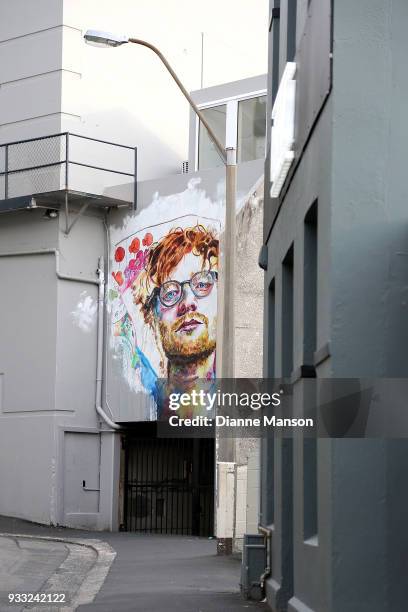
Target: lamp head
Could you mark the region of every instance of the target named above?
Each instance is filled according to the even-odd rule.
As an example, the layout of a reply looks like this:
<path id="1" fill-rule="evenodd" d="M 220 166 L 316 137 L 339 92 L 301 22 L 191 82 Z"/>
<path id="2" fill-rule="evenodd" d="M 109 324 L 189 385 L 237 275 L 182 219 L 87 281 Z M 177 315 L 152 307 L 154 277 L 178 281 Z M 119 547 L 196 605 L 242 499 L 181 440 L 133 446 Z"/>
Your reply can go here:
<path id="1" fill-rule="evenodd" d="M 96 30 L 87 30 L 84 36 L 85 41 L 89 44 L 100 47 L 116 47 L 125 44 L 129 42 L 129 37 L 124 35 L 120 35 L 109 32 L 100 31 Z"/>

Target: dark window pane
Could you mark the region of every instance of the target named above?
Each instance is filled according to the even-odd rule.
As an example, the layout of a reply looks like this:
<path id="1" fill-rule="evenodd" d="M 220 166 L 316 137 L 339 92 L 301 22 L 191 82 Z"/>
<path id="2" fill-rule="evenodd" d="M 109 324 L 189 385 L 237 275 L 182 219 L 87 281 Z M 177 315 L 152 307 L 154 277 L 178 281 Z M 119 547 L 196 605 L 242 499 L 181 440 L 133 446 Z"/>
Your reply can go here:
<path id="1" fill-rule="evenodd" d="M 198 153 L 199 165 L 199 169 L 203 169 L 217 167 L 223 165 L 223 161 L 220 156 L 210 138 L 205 127 L 200 124 L 199 135 L 199 148 Z M 202 113 L 222 145 L 225 147 L 226 123 L 226 105 L 221 105 L 219 106 L 202 110 Z"/>
<path id="2" fill-rule="evenodd" d="M 238 107 L 238 162 L 244 162 L 256 159 L 264 158 L 265 154 L 266 113 L 266 96 L 244 100 L 239 102 Z"/>
<path id="3" fill-rule="evenodd" d="M 294 277 L 293 279 L 294 271 L 293 263 L 294 255 L 294 249 L 292 244 L 283 262 L 282 271 L 282 376 L 286 378 L 291 376 L 293 368 L 293 336 L 294 322 L 293 318 L 294 314 Z"/>
<path id="4" fill-rule="evenodd" d="M 317 202 L 315 202 L 309 210 L 305 218 L 304 229 L 304 333 L 304 364 L 313 365 L 314 361 L 314 353 L 317 347 L 317 268 L 318 246 L 318 231 Z"/>

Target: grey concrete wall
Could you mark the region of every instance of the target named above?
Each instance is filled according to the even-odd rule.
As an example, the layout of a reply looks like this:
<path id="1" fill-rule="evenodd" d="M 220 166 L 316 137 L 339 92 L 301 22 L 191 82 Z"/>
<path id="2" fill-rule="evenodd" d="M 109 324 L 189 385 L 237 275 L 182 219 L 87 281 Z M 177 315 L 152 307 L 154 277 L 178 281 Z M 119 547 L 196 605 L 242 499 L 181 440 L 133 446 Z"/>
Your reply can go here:
<path id="1" fill-rule="evenodd" d="M 57 279 L 55 253 L 40 254 L 43 249 L 58 249 L 60 256 L 60 272 L 69 275 L 94 278 L 99 256 L 105 254 L 106 234 L 102 216 L 97 214 L 82 217 L 68 237 L 61 230 L 66 225 L 62 215 L 54 220 L 45 219 L 43 209 L 2 216 L 0 227 L 1 243 L 0 272 L 4 287 L 8 288 L 1 302 L 0 349 L 1 396 L 0 407 L 0 481 L 3 494 L 0 500 L 0 513 L 49 524 L 59 524 L 96 529 L 111 529 L 117 527 L 118 436 L 102 431 L 95 410 L 96 352 L 96 285 Z M 88 481 L 87 487 L 101 489 L 98 493 L 83 490 L 82 480 Z M 90 307 L 87 318 L 83 308 L 87 298 Z M 91 436 L 95 443 L 80 444 Z M 73 501 L 72 487 L 79 493 Z M 28 255 L 13 256 L 18 251 Z"/>
<path id="2" fill-rule="evenodd" d="M 334 363 L 339 375 L 366 376 L 405 376 L 407 369 L 405 346 L 408 339 L 408 323 L 405 304 L 407 273 L 405 264 L 407 235 L 405 201 L 407 193 L 404 177 L 404 151 L 408 129 L 403 103 L 408 91 L 407 83 L 401 72 L 400 59 L 406 51 L 407 43 L 403 27 L 408 17 L 408 7 L 402 0 L 383 2 L 360 2 L 350 13 L 351 3 L 335 3 L 335 30 L 336 52 L 334 58 L 335 95 L 333 121 L 333 165 L 332 241 L 333 259 L 332 284 L 332 318 L 331 331 Z M 369 69 L 375 65 L 375 75 Z"/>
<path id="3" fill-rule="evenodd" d="M 334 30 L 333 91 L 313 132 L 291 182 L 268 242 L 268 268 L 265 277 L 265 348 L 268 344 L 271 325 L 275 326 L 275 375 L 282 373 L 282 342 L 281 263 L 290 245 L 294 242 L 294 372 L 303 362 L 303 219 L 308 206 L 318 198 L 318 305 L 317 349 L 325 359 L 316 365 L 317 377 L 405 376 L 407 323 L 405 298 L 407 282 L 406 268 L 403 263 L 406 250 L 406 185 L 403 156 L 408 128 L 403 107 L 407 86 L 399 59 L 406 54 L 407 41 L 404 32 L 408 17 L 408 8 L 402 0 L 390 0 L 385 3 L 334 1 Z M 293 445 L 293 493 L 282 507 L 282 491 L 290 475 L 285 467 L 280 442 L 275 443 L 275 520 L 272 539 L 272 576 L 267 585 L 268 599 L 279 610 L 279 590 L 283 584 L 282 561 L 285 554 L 293 559 L 293 596 L 289 603 L 289 611 L 311 610 L 329 612 L 404 610 L 406 606 L 406 595 L 401 574 L 407 545 L 406 512 L 408 499 L 400 485 L 408 448 L 405 440 L 319 440 L 317 444 L 317 492 L 318 526 L 316 536 L 305 541 L 303 532 L 305 465 L 303 440 L 295 438 Z M 300 415 L 305 405 L 304 383 L 295 376 L 294 409 Z M 269 321 L 267 289 L 275 277 L 276 321 Z M 283 531 L 284 515 L 292 509 L 294 513 L 293 533 Z M 305 5 L 299 5 L 298 24 L 305 20 Z M 266 465 L 264 459 L 264 485 L 270 484 Z M 268 370 L 267 353 L 265 349 L 264 368 Z"/>
<path id="4" fill-rule="evenodd" d="M 0 500 L 1 513 L 29 518 L 33 511 L 37 520 L 47 522 L 49 515 L 49 503 L 52 495 L 53 477 L 52 461 L 53 451 L 52 445 L 55 408 L 55 370 L 57 318 L 57 291 L 55 279 L 55 262 L 52 255 L 34 255 L 25 257 L 0 257 L 0 273 L 3 288 L 0 309 L 1 330 L 0 355 L 1 388 L 0 405 L 0 480 L 3 493 Z M 25 215 L 25 232 L 19 231 L 18 224 L 22 216 L 3 217 L 0 229 L 1 254 L 37 249 L 39 243 L 49 247 L 56 246 L 57 230 L 55 223 L 43 222 L 40 212 Z M 32 478 L 33 465 L 44 475 L 41 479 Z"/>
<path id="5" fill-rule="evenodd" d="M 406 305 L 407 268 L 403 263 L 406 256 L 407 190 L 403 158 L 408 130 L 403 102 L 408 92 L 406 79 L 401 71 L 400 60 L 408 50 L 405 28 L 408 21 L 408 6 L 401 0 L 374 3 L 362 1 L 357 4 L 349 2 L 335 2 L 334 23 L 335 54 L 334 59 L 332 225 L 332 246 L 331 347 L 333 370 L 337 376 L 405 377 L 407 370 L 406 347 L 408 328 Z M 400 586 L 402 565 L 398 566 L 406 544 L 406 524 L 402 517 L 407 507 L 407 495 L 398 486 L 408 448 L 406 441 L 365 440 L 361 441 L 337 441 L 333 448 L 336 471 L 333 476 L 334 514 L 333 550 L 337 555 L 337 580 L 333 590 L 333 610 L 353 609 L 360 601 L 361 609 L 380 610 L 404 609 L 407 597 Z M 354 592 L 351 600 L 350 584 Z"/>
<path id="6" fill-rule="evenodd" d="M 59 460 L 58 495 L 58 522 L 71 526 L 81 526 L 93 529 L 106 529 L 117 528 L 118 466 L 116 457 L 119 441 L 118 434 L 105 432 L 95 411 L 97 320 L 96 310 L 98 297 L 96 284 L 58 280 L 58 293 L 57 371 L 55 393 L 58 408 L 67 412 L 58 423 L 57 452 Z M 59 234 L 60 268 L 62 273 L 78 277 L 95 278 L 99 256 L 107 257 L 107 236 L 104 215 L 96 211 L 90 211 L 79 220 L 68 237 L 61 230 Z M 86 480 L 86 488 L 100 489 L 99 492 L 85 491 L 82 486 L 82 480 Z M 64 228 L 65 218 L 60 215 L 60 229 Z"/>
<path id="7" fill-rule="evenodd" d="M 262 336 L 263 314 L 263 274 L 258 265 L 259 243 L 262 238 L 263 196 L 263 181 L 260 181 L 254 188 L 241 211 L 237 214 L 236 225 L 237 234 L 236 245 L 236 288 L 234 302 L 236 331 L 235 336 L 236 347 L 235 364 L 235 377 L 240 378 L 256 378 L 262 376 Z"/>
<path id="8" fill-rule="evenodd" d="M 294 249 L 293 372 L 295 376 L 293 411 L 297 415 L 304 415 L 306 398 L 303 381 L 295 374 L 304 363 L 304 323 L 303 318 L 305 282 L 303 261 L 304 253 L 304 222 L 306 214 L 314 202 L 318 201 L 318 233 L 317 350 L 326 345 L 330 337 L 331 185 L 332 104 L 328 101 L 294 176 L 268 241 L 268 267 L 265 274 L 264 339 L 264 376 L 272 374 L 268 357 L 271 327 L 276 328 L 273 345 L 274 377 L 283 375 L 282 351 L 283 347 L 282 321 L 285 314 L 282 299 L 282 262 L 292 244 Z M 317 447 L 318 463 L 318 535 L 306 540 L 303 531 L 304 476 L 303 439 L 299 436 L 292 441 L 276 438 L 271 451 L 275 455 L 273 468 L 269 467 L 270 455 L 264 443 L 262 485 L 264 493 L 274 487 L 273 500 L 274 520 L 269 526 L 272 530 L 272 574 L 266 585 L 268 599 L 274 610 L 280 610 L 289 597 L 291 612 L 308 609 L 329 611 L 331 592 L 331 568 L 327 561 L 331 555 L 330 510 L 327 500 L 330 493 L 330 479 L 331 451 L 330 442 L 320 440 Z M 275 319 L 270 321 L 269 286 L 275 280 Z M 319 375 L 331 375 L 331 363 L 329 358 L 317 368 Z M 271 502 L 264 498 L 263 507 L 263 524 L 271 515 Z M 305 18 L 300 5 L 298 14 L 299 26 Z M 284 60 L 286 49 L 280 49 Z M 281 60 L 279 67 L 281 73 L 284 65 Z M 280 43 L 286 45 L 285 37 Z"/>
<path id="9" fill-rule="evenodd" d="M 235 352 L 234 375 L 238 378 L 262 378 L 263 341 L 262 337 L 263 315 L 263 274 L 258 265 L 259 243 L 262 239 L 263 225 L 263 195 L 264 187 L 262 178 L 251 189 L 248 197 L 236 220 L 236 285 L 234 298 L 235 320 Z M 239 499 L 237 491 L 236 508 L 244 503 L 246 516 L 245 533 L 257 533 L 259 513 L 260 440 L 248 438 L 238 439 L 235 442 L 235 460 L 238 466 L 245 466 L 246 484 L 243 499 Z M 242 551 L 242 535 L 234 538 L 233 546 L 235 550 Z M 219 443 L 223 443 L 222 438 Z"/>

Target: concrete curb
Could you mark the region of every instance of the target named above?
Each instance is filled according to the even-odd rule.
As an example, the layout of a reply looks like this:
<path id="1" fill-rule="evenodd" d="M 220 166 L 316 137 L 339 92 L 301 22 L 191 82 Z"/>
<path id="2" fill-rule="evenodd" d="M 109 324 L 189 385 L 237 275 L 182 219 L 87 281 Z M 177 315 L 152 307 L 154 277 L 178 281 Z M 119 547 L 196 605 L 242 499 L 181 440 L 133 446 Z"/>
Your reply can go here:
<path id="1" fill-rule="evenodd" d="M 88 571 L 68 606 L 58 606 L 59 612 L 74 612 L 78 606 L 91 603 L 101 588 L 106 578 L 112 564 L 116 556 L 114 549 L 107 543 L 97 539 L 71 538 L 67 538 L 48 536 L 27 535 L 22 533 L 5 533 L 1 532 L 0 537 L 11 538 L 31 539 L 32 540 L 60 542 L 69 546 L 78 547 L 85 547 L 96 554 L 96 559 Z M 58 569 L 47 581 L 47 583 L 58 583 L 60 579 L 58 573 L 62 568 L 69 563 L 69 559 L 72 554 L 70 549 L 70 553 L 65 561 L 60 565 Z M 36 608 L 30 607 L 26 609 L 32 611 L 37 609 L 46 612 L 47 609 L 55 611 L 56 607 L 41 606 Z M 53 589 L 55 593 L 59 591 Z"/>

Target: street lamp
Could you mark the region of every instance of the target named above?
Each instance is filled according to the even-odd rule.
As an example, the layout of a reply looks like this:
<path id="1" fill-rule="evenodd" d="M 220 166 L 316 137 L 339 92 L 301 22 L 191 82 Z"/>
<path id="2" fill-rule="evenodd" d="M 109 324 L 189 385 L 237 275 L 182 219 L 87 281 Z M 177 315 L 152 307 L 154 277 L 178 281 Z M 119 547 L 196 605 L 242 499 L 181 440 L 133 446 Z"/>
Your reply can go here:
<path id="1" fill-rule="evenodd" d="M 225 148 L 221 143 L 209 125 L 206 119 L 195 103 L 166 59 L 159 49 L 147 41 L 97 30 L 88 30 L 84 36 L 85 41 L 90 44 L 102 47 L 116 47 L 128 43 L 132 43 L 146 47 L 153 51 L 160 59 L 176 83 L 200 121 L 208 131 L 209 136 L 222 160 L 226 169 L 226 207 L 223 252 L 219 287 L 218 318 L 221 312 L 221 319 L 220 324 L 221 334 L 218 334 L 217 366 L 222 378 L 234 378 L 234 288 L 235 266 L 235 246 L 236 184 L 236 150 L 233 146 Z M 221 350 L 218 349 L 221 342 Z"/>

